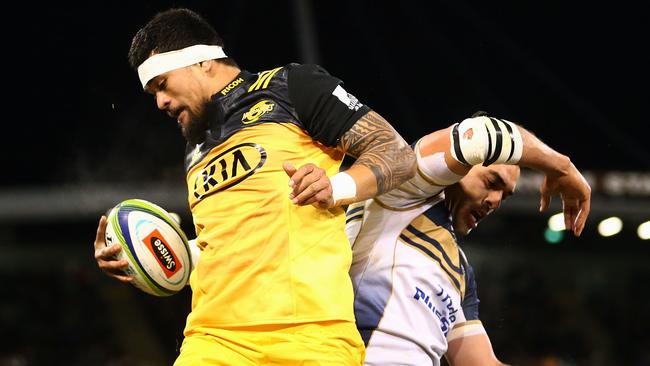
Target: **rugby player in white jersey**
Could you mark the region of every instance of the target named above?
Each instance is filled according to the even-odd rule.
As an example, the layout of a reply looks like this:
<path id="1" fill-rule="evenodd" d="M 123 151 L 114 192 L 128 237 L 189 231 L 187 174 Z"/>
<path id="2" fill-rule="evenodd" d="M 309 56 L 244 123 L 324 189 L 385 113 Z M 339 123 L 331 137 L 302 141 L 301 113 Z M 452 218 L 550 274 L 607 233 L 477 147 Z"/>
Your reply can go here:
<path id="1" fill-rule="evenodd" d="M 367 347 L 365 365 L 439 365 L 443 354 L 452 366 L 499 365 L 487 335 L 478 317 L 478 301 L 473 272 L 456 241 L 456 235 L 466 235 L 484 218 L 500 206 L 502 201 L 514 192 L 520 166 L 536 169 L 546 175 L 541 187 L 540 212 L 548 207 L 552 196 L 559 195 L 562 201 L 566 228 L 577 236 L 581 234 L 590 208 L 590 186 L 568 157 L 552 149 L 522 127 L 510 122 L 482 115 L 467 119 L 448 128 L 426 135 L 415 144 L 418 169 L 416 176 L 396 189 L 370 200 L 349 206 L 346 231 L 353 247 L 353 262 L 350 272 L 355 290 L 355 313 L 357 324 Z"/>

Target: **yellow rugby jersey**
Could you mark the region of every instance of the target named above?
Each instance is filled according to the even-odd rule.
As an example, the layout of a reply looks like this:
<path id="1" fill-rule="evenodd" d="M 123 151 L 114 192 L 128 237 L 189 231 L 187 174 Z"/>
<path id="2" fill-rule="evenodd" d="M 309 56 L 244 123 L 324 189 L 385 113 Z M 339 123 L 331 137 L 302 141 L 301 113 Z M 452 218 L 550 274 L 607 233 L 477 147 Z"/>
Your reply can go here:
<path id="1" fill-rule="evenodd" d="M 198 146 L 188 146 L 186 161 L 188 196 L 197 235 L 197 243 L 202 250 L 200 261 L 191 277 L 193 294 L 192 311 L 188 317 L 185 333 L 206 332 L 215 327 L 234 327 L 336 320 L 354 321 L 352 287 L 348 272 L 351 261 L 351 250 L 344 231 L 345 217 L 342 209 L 321 210 L 311 206 L 296 206 L 289 199 L 288 177 L 281 166 L 286 161 L 298 167 L 311 162 L 326 170 L 330 176 L 338 172 L 343 155 L 335 146 L 339 137 L 369 110 L 351 95 L 342 93 L 341 81 L 330 76 L 317 66 L 292 64 L 253 75 L 244 71 L 213 98 L 215 117 L 206 136 L 206 141 Z"/>

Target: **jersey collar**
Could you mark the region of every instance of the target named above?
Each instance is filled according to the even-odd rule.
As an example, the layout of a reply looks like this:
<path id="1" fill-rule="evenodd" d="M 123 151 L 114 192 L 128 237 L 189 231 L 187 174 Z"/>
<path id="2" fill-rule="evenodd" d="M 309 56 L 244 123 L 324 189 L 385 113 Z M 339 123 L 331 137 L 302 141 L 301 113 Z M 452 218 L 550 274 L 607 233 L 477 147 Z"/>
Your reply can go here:
<path id="1" fill-rule="evenodd" d="M 240 88 L 247 83 L 245 82 L 256 76 L 252 73 L 245 70 L 241 70 L 239 74 L 233 79 L 222 89 L 216 93 L 212 97 L 213 101 L 217 101 L 226 96 L 232 94 L 236 90 Z"/>

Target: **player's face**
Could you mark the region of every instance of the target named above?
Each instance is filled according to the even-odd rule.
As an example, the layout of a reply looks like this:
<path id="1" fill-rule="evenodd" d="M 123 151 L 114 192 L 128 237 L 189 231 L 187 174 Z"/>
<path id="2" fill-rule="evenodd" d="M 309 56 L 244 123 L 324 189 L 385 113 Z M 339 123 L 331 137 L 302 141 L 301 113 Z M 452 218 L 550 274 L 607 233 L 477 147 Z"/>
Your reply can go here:
<path id="1" fill-rule="evenodd" d="M 208 127 L 208 107 L 212 95 L 199 68 L 193 65 L 164 73 L 151 80 L 147 86 L 147 92 L 153 94 L 158 108 L 164 111 L 177 121 L 178 125 L 187 141 L 191 143 L 201 143 L 205 137 L 205 131 Z"/>
<path id="2" fill-rule="evenodd" d="M 520 170 L 518 166 L 510 165 L 494 165 L 488 167 L 474 166 L 466 176 L 459 182 L 449 187 L 445 191 L 446 201 L 452 216 L 453 224 L 457 234 L 466 235 L 483 219 L 500 206 L 501 202 L 514 193 L 515 186 L 519 176 Z"/>

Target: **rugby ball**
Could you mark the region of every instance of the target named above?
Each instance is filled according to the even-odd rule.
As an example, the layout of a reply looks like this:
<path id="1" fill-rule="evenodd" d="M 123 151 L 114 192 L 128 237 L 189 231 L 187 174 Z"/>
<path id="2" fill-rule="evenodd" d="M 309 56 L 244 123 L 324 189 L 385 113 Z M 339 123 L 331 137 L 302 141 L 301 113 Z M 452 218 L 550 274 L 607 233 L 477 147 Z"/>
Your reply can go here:
<path id="1" fill-rule="evenodd" d="M 192 260 L 187 237 L 173 217 L 168 212 L 157 205 L 148 201 L 140 199 L 128 199 L 118 204 L 109 211 L 105 239 L 107 247 L 118 242 L 122 248 L 117 259 L 126 259 L 130 265 L 124 272 L 128 275 L 133 276 L 132 284 L 144 292 L 157 296 L 168 296 L 179 292 L 187 284 L 192 267 Z"/>

